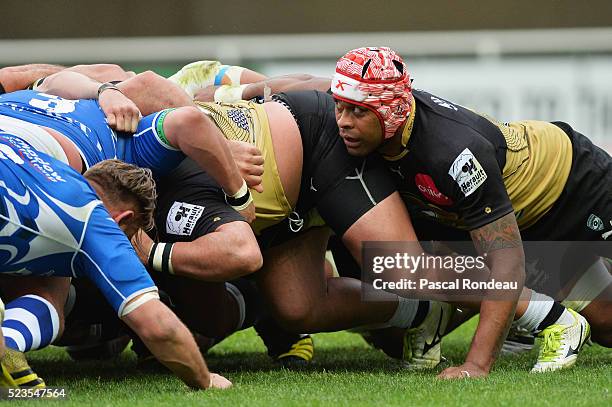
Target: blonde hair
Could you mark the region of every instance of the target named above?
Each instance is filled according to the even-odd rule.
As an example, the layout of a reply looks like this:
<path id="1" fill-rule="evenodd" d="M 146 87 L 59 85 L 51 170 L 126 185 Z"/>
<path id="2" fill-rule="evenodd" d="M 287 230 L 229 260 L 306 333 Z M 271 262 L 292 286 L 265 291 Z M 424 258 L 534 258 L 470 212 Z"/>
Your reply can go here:
<path id="1" fill-rule="evenodd" d="M 150 169 L 141 168 L 116 159 L 110 159 L 99 162 L 87 170 L 84 175 L 88 180 L 96 182 L 102 189 L 106 199 L 113 203 L 117 203 L 130 202 L 136 204 L 134 221 L 136 226 L 145 230 L 149 230 L 153 228 L 154 224 L 154 213 L 157 194 L 152 174 Z"/>

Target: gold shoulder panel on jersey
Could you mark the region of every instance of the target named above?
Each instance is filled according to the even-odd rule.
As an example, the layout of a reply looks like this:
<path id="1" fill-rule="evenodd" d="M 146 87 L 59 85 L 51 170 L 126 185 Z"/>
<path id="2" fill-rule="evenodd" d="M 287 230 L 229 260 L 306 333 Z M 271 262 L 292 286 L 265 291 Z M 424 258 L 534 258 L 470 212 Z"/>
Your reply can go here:
<path id="1" fill-rule="evenodd" d="M 548 122 L 528 120 L 506 123 L 502 123 L 488 116 L 478 113 L 495 125 L 501 132 L 506 143 L 506 162 L 503 169 L 502 174 L 508 195 L 512 203 L 519 227 L 524 229 L 536 223 L 543 215 L 547 213 L 562 193 L 569 176 L 572 160 L 572 146 L 569 138 L 562 129 Z"/>
<path id="2" fill-rule="evenodd" d="M 251 107 L 247 105 L 251 102 L 221 103 L 196 102 L 196 105 L 215 122 L 227 139 L 241 141 L 251 143 L 255 140 L 255 134 L 257 130 L 256 118 Z"/>

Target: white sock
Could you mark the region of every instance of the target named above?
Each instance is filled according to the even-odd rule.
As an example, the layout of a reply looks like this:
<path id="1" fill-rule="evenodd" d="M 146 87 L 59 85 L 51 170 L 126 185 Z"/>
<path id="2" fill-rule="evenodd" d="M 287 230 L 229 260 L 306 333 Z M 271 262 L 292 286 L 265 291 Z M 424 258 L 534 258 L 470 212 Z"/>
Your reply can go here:
<path id="1" fill-rule="evenodd" d="M 566 309 L 565 309 L 563 313 L 561 315 L 553 324 L 555 324 L 570 325 L 574 323 L 575 319 L 573 315 Z"/>
<path id="2" fill-rule="evenodd" d="M 2 331 L 5 341 L 7 347 L 23 352 L 44 348 L 55 340 L 59 332 L 59 317 L 57 311 L 51 303 L 42 297 L 34 295 L 25 295 L 14 300 L 6 304 L 5 318 L 2 324 Z"/>
<path id="3" fill-rule="evenodd" d="M 535 332 L 537 328 L 548 314 L 552 308 L 555 301 L 549 296 L 532 291 L 532 292 L 528 307 L 524 314 L 519 319 L 514 321 L 513 325 L 526 329 L 530 332 Z M 565 310 L 566 314 L 567 310 Z"/>
<path id="4" fill-rule="evenodd" d="M 409 328 L 411 325 L 416 315 L 418 308 L 419 304 L 419 300 L 412 299 L 408 299 L 398 296 L 398 305 L 394 314 L 389 320 L 388 323 L 391 326 L 399 328 Z"/>
<path id="5" fill-rule="evenodd" d="M 586 270 L 575 284 L 565 299 L 562 303 L 565 306 L 572 309 L 577 312 L 581 311 L 585 308 L 605 290 L 612 282 L 612 276 L 606 266 L 607 259 L 600 258 Z"/>

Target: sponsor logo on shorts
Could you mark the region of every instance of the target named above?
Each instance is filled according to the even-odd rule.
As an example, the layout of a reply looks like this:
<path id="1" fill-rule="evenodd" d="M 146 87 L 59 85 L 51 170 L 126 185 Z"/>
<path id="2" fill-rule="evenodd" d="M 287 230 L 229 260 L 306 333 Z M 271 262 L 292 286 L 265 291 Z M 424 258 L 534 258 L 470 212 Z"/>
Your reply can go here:
<path id="1" fill-rule="evenodd" d="M 600 219 L 597 215 L 591 214 L 590 214 L 587 221 L 587 227 L 595 231 L 600 231 L 604 229 L 604 223 L 601 218 Z"/>
<path id="2" fill-rule="evenodd" d="M 205 208 L 202 206 L 175 201 L 169 211 L 166 220 L 166 232 L 169 234 L 184 236 L 190 236 L 192 233 L 197 222 L 202 215 Z"/>
<path id="3" fill-rule="evenodd" d="M 459 186 L 464 195 L 468 196 L 474 192 L 478 187 L 484 183 L 487 178 L 487 175 L 482 166 L 470 150 L 466 148 L 455 159 L 450 168 L 448 173 L 455 181 Z"/>
<path id="4" fill-rule="evenodd" d="M 418 189 L 421 194 L 428 200 L 432 202 L 441 206 L 449 206 L 453 204 L 452 200 L 439 191 L 435 184 L 433 179 L 429 175 L 420 173 L 415 176 L 415 182 Z"/>

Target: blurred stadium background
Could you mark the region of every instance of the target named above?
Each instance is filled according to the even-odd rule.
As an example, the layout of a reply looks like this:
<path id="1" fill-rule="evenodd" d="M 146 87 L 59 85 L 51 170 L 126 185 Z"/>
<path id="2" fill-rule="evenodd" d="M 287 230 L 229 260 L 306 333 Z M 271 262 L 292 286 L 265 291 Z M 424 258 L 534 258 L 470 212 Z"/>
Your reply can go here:
<path id="1" fill-rule="evenodd" d="M 415 80 L 415 86 L 504 120 L 536 118 L 567 121 L 597 143 L 612 151 L 612 2 L 608 0 L 575 1 L 571 0 L 517 0 L 510 2 L 498 0 L 430 0 L 426 2 L 399 0 L 374 1 L 370 0 L 335 1 L 237 0 L 224 2 L 207 0 L 182 0 L 173 2 L 158 0 L 109 0 L 102 2 L 87 0 L 24 1 L 1 0 L 4 22 L 0 28 L 0 66 L 38 62 L 67 64 L 113 62 L 138 72 L 149 68 L 167 76 L 184 64 L 199 59 L 216 59 L 228 64 L 238 64 L 272 75 L 299 72 L 328 76 L 333 72 L 335 59 L 349 49 L 365 45 L 390 45 L 403 55 Z"/>

